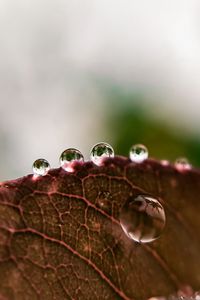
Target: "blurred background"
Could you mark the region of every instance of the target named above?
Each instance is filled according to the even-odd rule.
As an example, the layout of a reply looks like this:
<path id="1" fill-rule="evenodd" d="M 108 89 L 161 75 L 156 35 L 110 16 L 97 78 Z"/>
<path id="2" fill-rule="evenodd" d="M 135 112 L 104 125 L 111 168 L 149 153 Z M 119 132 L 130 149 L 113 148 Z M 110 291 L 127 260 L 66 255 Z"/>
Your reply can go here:
<path id="1" fill-rule="evenodd" d="M 170 0 L 166 1 L 154 0 L 117 0 L 33 0 L 0 0 L 0 180 L 12 179 L 30 173 L 32 164 L 35 159 L 42 157 L 47 158 L 53 167 L 57 167 L 60 154 L 67 147 L 77 147 L 88 160 L 90 148 L 97 142 L 106 141 L 113 146 L 117 154 L 128 155 L 130 146 L 135 143 L 144 143 L 148 148 L 152 157 L 173 160 L 179 156 L 186 156 L 196 167 L 200 164 L 200 2 L 196 0 Z"/>

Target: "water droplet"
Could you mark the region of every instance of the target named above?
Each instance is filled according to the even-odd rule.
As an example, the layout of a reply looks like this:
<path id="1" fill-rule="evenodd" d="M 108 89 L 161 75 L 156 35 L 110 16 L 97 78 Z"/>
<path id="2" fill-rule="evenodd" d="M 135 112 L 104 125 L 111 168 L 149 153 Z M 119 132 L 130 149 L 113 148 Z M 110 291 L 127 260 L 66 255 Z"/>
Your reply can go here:
<path id="1" fill-rule="evenodd" d="M 103 143 L 99 143 L 94 146 L 93 147 L 90 154 L 90 157 L 93 163 L 99 166 L 102 164 L 104 158 L 113 157 L 114 157 L 114 151 L 112 147 L 109 144 L 105 143 L 101 142 Z"/>
<path id="2" fill-rule="evenodd" d="M 191 166 L 187 158 L 182 157 L 177 159 L 176 158 L 175 165 L 176 169 L 178 169 L 180 171 L 190 170 L 191 168 Z"/>
<path id="3" fill-rule="evenodd" d="M 132 161 L 136 163 L 140 163 L 147 159 L 148 157 L 148 150 L 145 145 L 139 144 L 135 144 L 137 145 L 133 145 L 130 150 L 129 155 L 129 156 L 131 160 Z"/>
<path id="4" fill-rule="evenodd" d="M 161 160 L 161 165 L 164 166 L 168 166 L 170 164 L 168 160 Z"/>
<path id="5" fill-rule="evenodd" d="M 165 224 L 165 214 L 164 209 L 160 202 L 156 199 L 146 195 L 139 195 L 135 197 L 130 197 L 122 208 L 120 215 L 120 221 L 122 228 L 128 237 L 132 239 L 137 242 L 148 243 L 146 242 L 151 242 L 158 238 L 161 234 L 164 228 Z"/>
<path id="6" fill-rule="evenodd" d="M 44 159 L 37 159 L 33 164 L 32 168 L 33 170 L 34 175 L 39 176 L 37 175 L 41 176 L 45 176 L 48 172 L 50 169 L 50 165 L 48 161 Z"/>
<path id="7" fill-rule="evenodd" d="M 83 162 L 84 160 L 84 158 L 82 154 L 79 150 L 73 148 L 69 148 L 62 152 L 61 156 L 60 157 L 60 164 L 62 168 L 66 171 L 71 172 L 75 171 L 74 170 L 73 166 L 75 162 Z"/>

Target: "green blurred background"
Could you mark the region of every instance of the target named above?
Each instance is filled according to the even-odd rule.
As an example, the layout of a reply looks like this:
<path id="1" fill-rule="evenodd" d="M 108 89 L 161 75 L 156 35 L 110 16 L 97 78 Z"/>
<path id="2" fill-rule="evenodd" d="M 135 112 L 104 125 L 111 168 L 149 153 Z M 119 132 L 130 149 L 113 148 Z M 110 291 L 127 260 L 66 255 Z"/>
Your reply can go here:
<path id="1" fill-rule="evenodd" d="M 151 157 L 162 160 L 163 159 L 167 159 L 173 163 L 178 157 L 186 157 L 190 162 L 196 166 L 200 166 L 200 139 L 198 134 L 189 134 L 180 128 L 175 124 L 169 122 L 171 121 L 163 121 L 148 113 L 148 109 L 142 104 L 144 101 L 141 95 L 131 93 L 114 88 L 110 91 L 108 111 L 110 112 L 108 119 L 108 125 L 109 133 L 112 138 L 116 153 L 127 156 L 130 148 L 132 144 L 141 143 L 147 145 Z M 115 108 L 113 112 L 113 107 Z"/>
<path id="2" fill-rule="evenodd" d="M 31 172 L 31 167 L 34 160 L 43 157 L 47 159 L 53 167 L 58 167 L 59 154 L 66 148 L 74 147 L 83 152 L 85 159 L 89 159 L 89 153 L 93 144 L 102 141 L 110 143 L 114 148 L 116 154 L 127 156 L 132 144 L 141 143 L 147 145 L 151 157 L 173 161 L 178 157 L 186 156 L 194 166 L 200 166 L 200 130 L 199 126 L 200 110 L 200 49 L 199 2 L 195 0 L 146 1 L 126 0 L 115 1 L 81 0 L 67 1 L 57 0 L 15 1 L 0 0 L 0 155 L 0 179 L 4 180 L 19 177 Z"/>

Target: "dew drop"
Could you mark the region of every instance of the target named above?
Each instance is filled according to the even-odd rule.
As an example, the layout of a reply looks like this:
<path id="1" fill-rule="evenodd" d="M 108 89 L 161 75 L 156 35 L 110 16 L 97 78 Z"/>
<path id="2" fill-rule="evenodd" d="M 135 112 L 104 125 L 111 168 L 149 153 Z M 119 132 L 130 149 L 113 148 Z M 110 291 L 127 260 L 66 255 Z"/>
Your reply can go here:
<path id="1" fill-rule="evenodd" d="M 164 166 L 168 166 L 170 164 L 168 160 L 161 160 L 161 165 Z"/>
<path id="2" fill-rule="evenodd" d="M 147 159 L 148 157 L 148 150 L 145 145 L 139 144 L 135 144 L 137 145 L 133 145 L 130 150 L 129 155 L 129 156 L 131 160 L 132 161 L 136 163 L 140 163 Z"/>
<path id="3" fill-rule="evenodd" d="M 165 212 L 163 207 L 160 202 L 156 199 L 150 196 L 144 195 L 137 195 L 139 196 L 129 198 L 124 205 L 121 210 L 120 217 L 120 221 L 122 228 L 127 236 L 137 242 L 145 243 L 154 241 L 156 239 L 160 236 L 164 228 L 165 224 Z"/>
<path id="4" fill-rule="evenodd" d="M 191 168 L 191 166 L 187 158 L 181 157 L 182 158 L 178 158 L 175 160 L 175 164 L 174 162 L 176 169 L 178 169 L 180 171 L 190 170 Z"/>
<path id="5" fill-rule="evenodd" d="M 69 172 L 73 172 L 74 170 L 73 166 L 75 162 L 83 162 L 84 160 L 84 158 L 82 154 L 79 150 L 72 148 L 70 148 L 63 151 L 60 157 L 60 165 L 64 170 Z"/>
<path id="6" fill-rule="evenodd" d="M 48 161 L 44 159 L 37 159 L 33 164 L 32 168 L 33 170 L 34 175 L 39 176 L 37 175 L 41 176 L 45 176 L 47 174 L 50 169 L 50 165 Z"/>
<path id="7" fill-rule="evenodd" d="M 90 157 L 93 163 L 99 166 L 101 165 L 104 159 L 105 158 L 114 157 L 114 152 L 113 148 L 108 144 L 103 142 L 101 143 L 99 143 L 93 146 L 92 151 L 91 149 Z"/>

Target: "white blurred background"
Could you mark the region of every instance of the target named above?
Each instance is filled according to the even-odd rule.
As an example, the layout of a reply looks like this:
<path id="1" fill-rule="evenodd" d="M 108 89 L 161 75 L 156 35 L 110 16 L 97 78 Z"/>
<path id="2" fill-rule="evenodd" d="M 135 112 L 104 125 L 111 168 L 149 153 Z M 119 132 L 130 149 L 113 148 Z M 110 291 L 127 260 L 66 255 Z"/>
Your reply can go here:
<path id="1" fill-rule="evenodd" d="M 142 106 L 155 118 L 176 124 L 177 128 L 192 134 L 199 134 L 200 102 L 200 2 L 196 0 L 142 0 L 138 1 L 134 0 L 64 0 L 0 0 L 0 146 L 0 179 L 4 180 L 19 177 L 31 172 L 31 167 L 34 160 L 41 157 L 48 159 L 53 167 L 57 167 L 59 155 L 67 147 L 78 147 L 87 158 L 91 146 L 98 141 L 107 141 L 112 143 L 112 136 L 108 134 L 106 125 L 108 97 L 99 82 L 106 82 L 126 90 L 141 91 L 144 96 Z"/>

